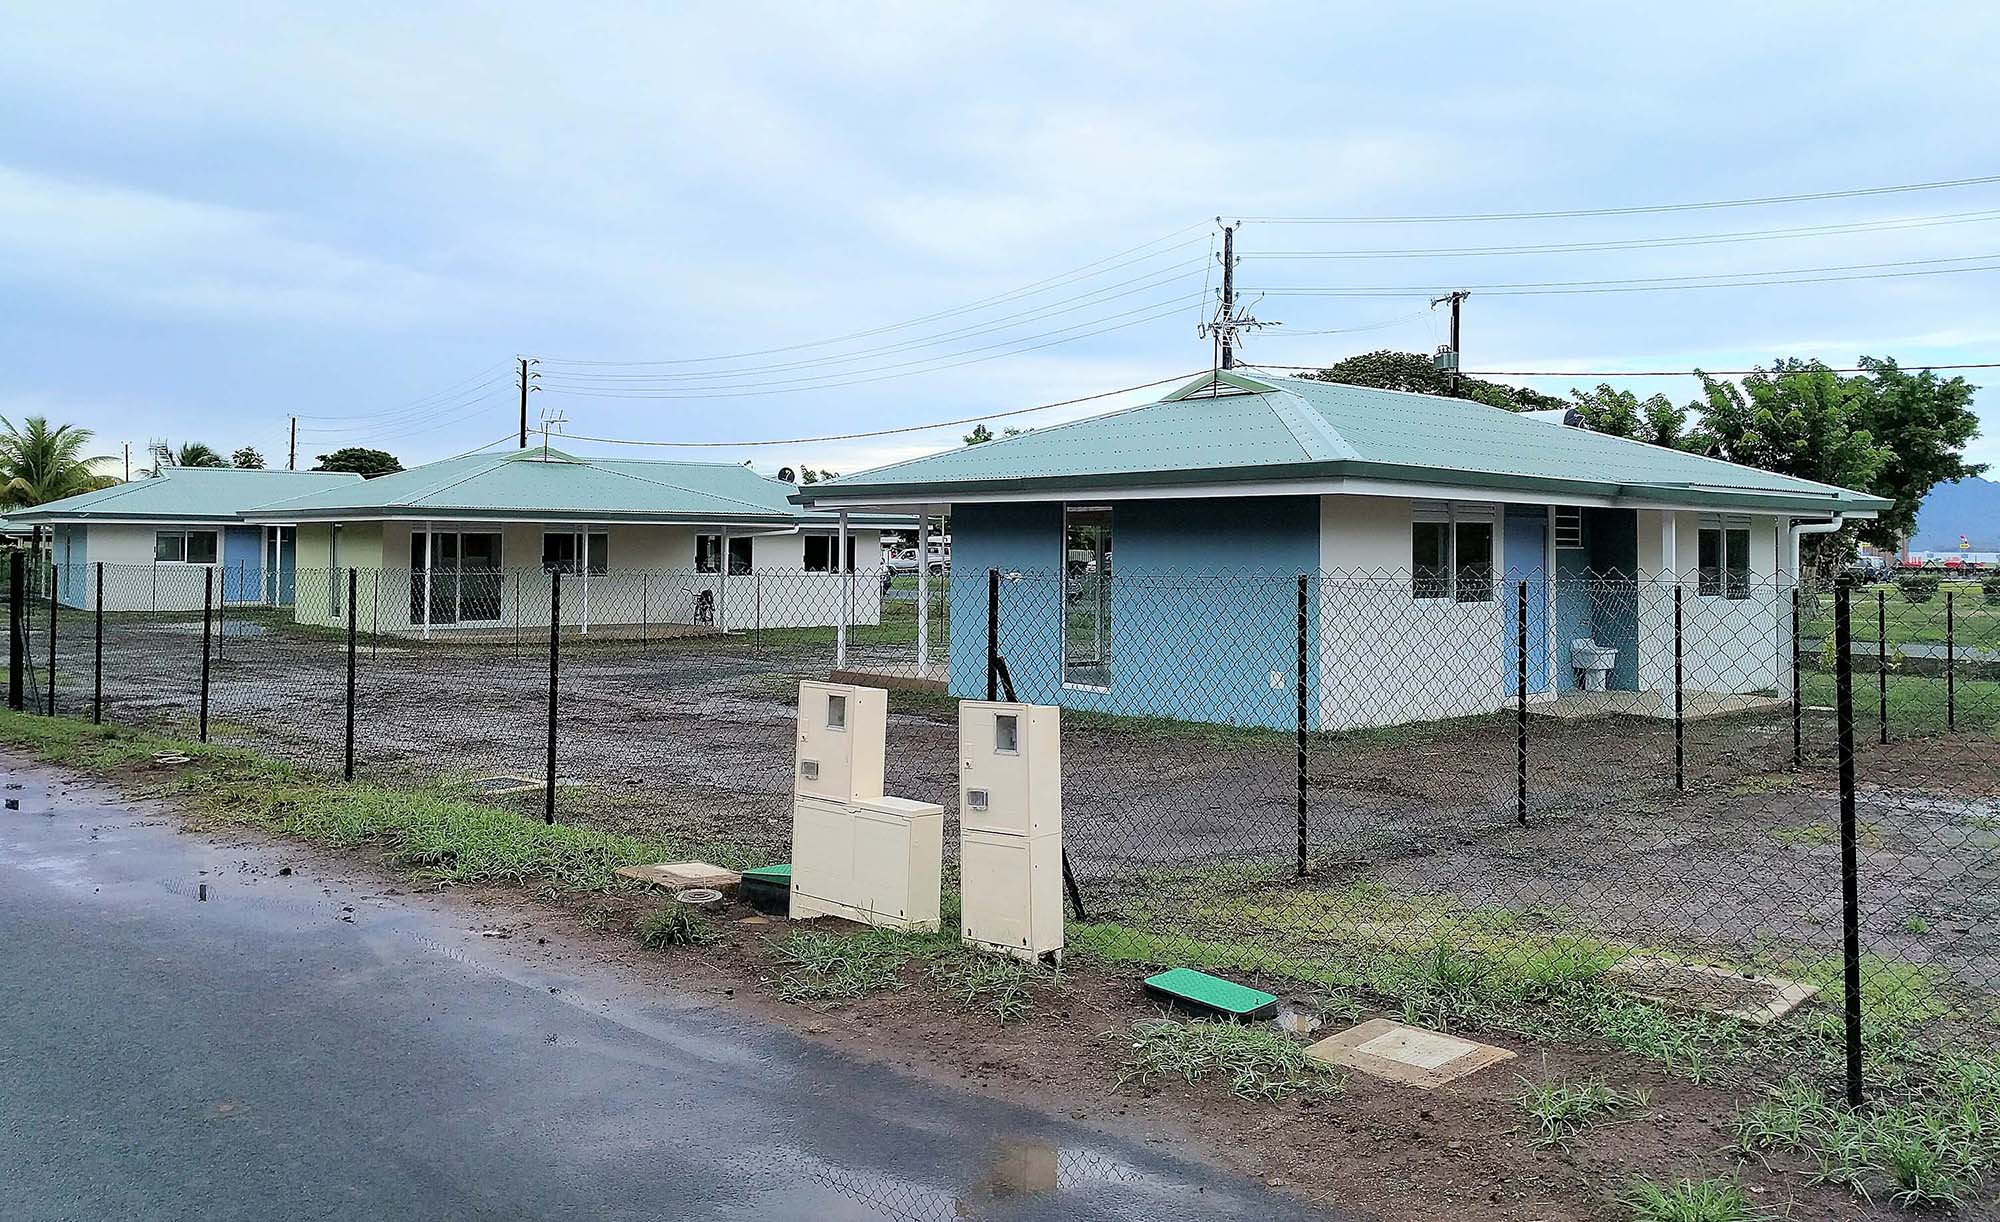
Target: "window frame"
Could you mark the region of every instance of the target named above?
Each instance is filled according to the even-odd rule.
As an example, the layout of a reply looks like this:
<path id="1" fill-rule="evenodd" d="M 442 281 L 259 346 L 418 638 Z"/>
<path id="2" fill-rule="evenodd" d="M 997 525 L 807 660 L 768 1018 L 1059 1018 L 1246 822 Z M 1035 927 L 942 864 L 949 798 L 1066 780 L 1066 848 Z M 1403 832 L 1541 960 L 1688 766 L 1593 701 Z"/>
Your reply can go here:
<path id="1" fill-rule="evenodd" d="M 1747 601 L 1751 596 L 1751 557 L 1754 531 L 1749 517 L 1724 517 L 1709 515 L 1697 520 L 1696 595 L 1700 598 L 1718 598 L 1728 601 Z M 1714 552 L 1712 564 L 1705 553 L 1712 547 Z"/>
<path id="2" fill-rule="evenodd" d="M 184 528 L 180 529 L 156 529 L 154 565 L 198 567 L 211 567 L 219 565 L 221 557 L 221 532 L 217 529 Z M 211 558 L 206 560 L 190 560 L 192 538 L 197 535 L 206 535 L 211 541 Z M 180 554 L 178 558 L 164 559 L 159 556 L 160 543 L 169 538 L 177 538 L 180 544 Z"/>
<path id="3" fill-rule="evenodd" d="M 1064 690 L 1110 693 L 1113 671 L 1115 617 L 1111 612 L 1110 588 L 1106 584 L 1115 574 L 1115 548 L 1116 520 L 1113 506 L 1108 504 L 1071 505 L 1066 503 L 1063 507 L 1059 545 L 1061 593 L 1058 606 L 1061 684 Z M 1102 515 L 1103 546 L 1094 550 L 1094 555 L 1103 557 L 1105 571 L 1087 575 L 1094 582 L 1098 603 L 1095 635 L 1099 657 L 1083 664 L 1101 669 L 1104 682 L 1096 683 L 1073 678 L 1070 648 L 1070 596 L 1072 583 L 1087 574 L 1072 574 L 1070 563 L 1071 518 L 1076 514 Z"/>
<path id="4" fill-rule="evenodd" d="M 1410 542 L 1410 597 L 1416 602 L 1437 602 L 1473 606 L 1494 604 L 1502 565 L 1504 506 L 1490 502 L 1416 501 L 1412 503 Z M 1442 565 L 1427 574 L 1419 572 L 1416 549 L 1420 530 L 1442 527 Z M 1470 576 L 1462 559 L 1465 532 L 1482 529 L 1487 533 L 1483 576 Z"/>
<path id="5" fill-rule="evenodd" d="M 585 577 L 598 578 L 609 576 L 609 530 L 575 530 L 565 531 L 545 529 L 542 533 L 541 564 L 543 573 L 553 573 L 559 569 L 566 577 L 579 575 L 578 558 L 580 553 L 586 554 L 587 558 Z M 556 539 L 567 539 L 569 555 L 566 559 L 559 558 L 552 566 L 548 553 L 550 542 Z M 586 537 L 591 541 L 585 544 Z"/>

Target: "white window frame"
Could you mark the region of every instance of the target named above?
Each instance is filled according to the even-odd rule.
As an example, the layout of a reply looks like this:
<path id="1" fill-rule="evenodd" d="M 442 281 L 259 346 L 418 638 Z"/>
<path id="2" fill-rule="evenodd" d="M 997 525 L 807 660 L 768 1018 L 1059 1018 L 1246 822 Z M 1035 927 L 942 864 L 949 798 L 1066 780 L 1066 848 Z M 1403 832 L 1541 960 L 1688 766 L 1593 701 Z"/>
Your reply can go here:
<path id="1" fill-rule="evenodd" d="M 565 576 L 581 576 L 587 578 L 601 578 L 609 575 L 609 530 L 546 530 L 542 531 L 542 565 L 544 572 L 551 572 L 547 559 L 547 540 L 556 537 L 568 537 L 571 541 L 571 559 L 565 563 L 563 570 Z M 601 547 L 592 547 L 588 541 L 592 536 L 601 539 Z M 603 563 L 604 572 L 590 572 L 592 566 Z"/>
<path id="2" fill-rule="evenodd" d="M 221 562 L 222 532 L 218 529 L 187 528 L 187 529 L 155 530 L 155 553 L 154 564 L 159 565 L 197 567 L 208 567 L 219 566 Z M 215 559 L 208 561 L 191 561 L 187 559 L 190 537 L 197 534 L 205 534 L 215 537 Z M 159 540 L 169 536 L 178 537 L 181 541 L 181 558 L 177 560 L 163 560 L 158 557 Z"/>
<path id="3" fill-rule="evenodd" d="M 1058 574 L 1059 658 L 1061 685 L 1064 690 L 1109 694 L 1111 690 L 1109 680 L 1112 676 L 1111 643 L 1107 633 L 1103 636 L 1100 662 L 1108 681 L 1103 685 L 1074 681 L 1070 678 L 1068 593 L 1070 580 L 1069 567 L 1069 523 L 1072 512 L 1103 513 L 1106 517 L 1113 541 L 1116 535 L 1116 517 L 1112 505 L 1099 503 L 1075 505 L 1064 504 L 1058 542 L 1059 561 Z M 1106 589 L 1104 595 L 1108 607 L 1111 591 Z M 1115 616 L 1110 620 L 1115 625 Z"/>
<path id="4" fill-rule="evenodd" d="M 1753 567 L 1750 554 L 1754 549 L 1754 532 L 1751 518 L 1747 516 L 1702 515 L 1697 522 L 1696 568 L 1697 572 L 1696 593 L 1698 598 L 1746 601 L 1751 597 Z M 1702 536 L 1712 532 L 1719 536 L 1716 549 L 1719 562 L 1714 590 L 1704 590 L 1702 567 L 1700 561 Z M 1743 557 L 1743 585 L 1733 590 L 1730 583 L 1730 535 L 1739 533 L 1742 537 Z"/>
<path id="5" fill-rule="evenodd" d="M 1480 606 L 1493 605 L 1504 570 L 1504 507 L 1494 502 L 1412 501 L 1409 539 L 1412 561 L 1409 589 L 1412 602 L 1435 602 L 1453 605 Z M 1484 524 L 1490 529 L 1490 574 L 1485 598 L 1461 598 L 1459 587 L 1459 539 L 1461 525 Z M 1415 531 L 1419 524 L 1444 524 L 1447 528 L 1445 534 L 1445 576 L 1442 591 L 1434 594 L 1417 595 L 1414 556 Z"/>

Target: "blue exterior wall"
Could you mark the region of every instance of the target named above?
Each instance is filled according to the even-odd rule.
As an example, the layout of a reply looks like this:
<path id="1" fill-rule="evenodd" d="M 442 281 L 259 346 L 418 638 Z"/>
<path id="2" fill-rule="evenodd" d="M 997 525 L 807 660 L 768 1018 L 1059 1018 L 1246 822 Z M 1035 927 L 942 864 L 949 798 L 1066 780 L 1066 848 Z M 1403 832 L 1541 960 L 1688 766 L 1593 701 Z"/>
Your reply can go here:
<path id="1" fill-rule="evenodd" d="M 1635 510 L 1586 508 L 1583 514 L 1584 548 L 1556 550 L 1556 643 L 1558 691 L 1577 690 L 1576 676 L 1567 659 L 1572 641 L 1587 636 L 1618 651 L 1606 686 L 1616 690 L 1638 690 L 1637 546 L 1637 516 Z"/>
<path id="2" fill-rule="evenodd" d="M 1110 683 L 1105 691 L 1063 685 L 1063 515 L 1060 503 L 955 506 L 952 513 L 951 692 L 961 697 L 984 698 L 988 570 L 1021 575 L 1000 585 L 1000 647 L 1020 700 L 1114 713 L 1289 729 L 1296 721 L 1297 578 L 1319 568 L 1319 506 L 1315 497 L 1213 498 L 1113 502 Z M 1316 621 L 1318 598 L 1313 598 L 1307 614 Z"/>
<path id="3" fill-rule="evenodd" d="M 88 526 L 58 525 L 51 528 L 51 559 L 56 568 L 59 601 L 70 607 L 82 607 L 90 596 L 88 547 L 89 531 Z"/>
<path id="4" fill-rule="evenodd" d="M 1522 674 L 1519 641 L 1520 600 L 1517 583 L 1528 582 L 1526 638 L 1526 690 L 1532 694 L 1547 692 L 1550 678 L 1549 636 L 1548 511 L 1544 506 L 1507 505 L 1504 512 L 1505 542 L 1503 552 L 1505 563 L 1502 588 L 1504 637 L 1500 654 L 1504 693 L 1512 695 L 1520 691 Z"/>
<path id="5" fill-rule="evenodd" d="M 232 526 L 224 528 L 221 550 L 222 571 L 220 575 L 223 602 L 256 602 L 264 599 L 263 572 L 265 564 L 263 527 L 254 526 Z"/>

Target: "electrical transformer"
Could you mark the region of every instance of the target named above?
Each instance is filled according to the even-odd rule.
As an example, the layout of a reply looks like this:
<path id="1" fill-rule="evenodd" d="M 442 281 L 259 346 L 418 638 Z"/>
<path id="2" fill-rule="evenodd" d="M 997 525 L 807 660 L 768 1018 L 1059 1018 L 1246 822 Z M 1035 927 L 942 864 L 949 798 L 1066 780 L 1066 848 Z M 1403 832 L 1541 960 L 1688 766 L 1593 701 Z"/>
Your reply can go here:
<path id="1" fill-rule="evenodd" d="M 1063 947 L 1062 817 L 1059 707 L 963 700 L 959 715 L 962 937 L 966 943 L 1028 960 L 1059 960 Z"/>

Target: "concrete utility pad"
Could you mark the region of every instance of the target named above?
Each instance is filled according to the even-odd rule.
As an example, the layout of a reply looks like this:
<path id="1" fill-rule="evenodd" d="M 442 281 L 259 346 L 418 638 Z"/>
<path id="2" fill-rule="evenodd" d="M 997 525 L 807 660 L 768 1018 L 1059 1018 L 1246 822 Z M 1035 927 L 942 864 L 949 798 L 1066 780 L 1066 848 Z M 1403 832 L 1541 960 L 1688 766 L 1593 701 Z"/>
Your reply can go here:
<path id="1" fill-rule="evenodd" d="M 1817 995 L 1818 987 L 1784 978 L 1748 974 L 1717 967 L 1682 964 L 1650 956 L 1636 955 L 1623 959 L 1606 972 L 1605 981 L 1636 996 L 1670 1008 L 1703 1012 L 1762 1027 L 1781 1019 Z"/>
<path id="2" fill-rule="evenodd" d="M 1384 1079 L 1430 1090 L 1516 1056 L 1508 1050 L 1383 1019 L 1371 1019 L 1319 1042 L 1306 1049 L 1306 1056 L 1322 1063 L 1351 1069 Z"/>
<path id="3" fill-rule="evenodd" d="M 661 863 L 620 867 L 613 872 L 619 876 L 677 891 L 689 888 L 708 888 L 720 891 L 727 891 L 739 884 L 740 876 L 736 873 L 705 862 L 688 862 Z"/>

